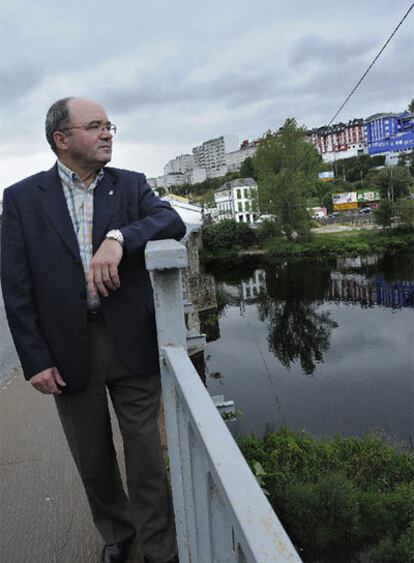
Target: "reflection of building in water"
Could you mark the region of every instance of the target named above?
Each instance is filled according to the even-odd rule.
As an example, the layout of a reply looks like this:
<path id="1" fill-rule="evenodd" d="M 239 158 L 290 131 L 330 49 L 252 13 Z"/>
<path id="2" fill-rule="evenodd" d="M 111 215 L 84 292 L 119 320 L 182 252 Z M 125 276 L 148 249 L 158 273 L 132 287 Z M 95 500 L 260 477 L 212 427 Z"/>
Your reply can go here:
<path id="1" fill-rule="evenodd" d="M 360 268 L 363 266 L 370 266 L 378 263 L 378 255 L 370 255 L 366 256 L 344 257 L 337 257 L 336 261 L 338 270 L 351 269 L 355 269 Z"/>
<path id="2" fill-rule="evenodd" d="M 393 308 L 402 307 L 414 307 L 414 281 L 396 281 L 388 284 L 380 274 L 370 279 L 362 275 L 342 274 L 339 272 L 331 272 L 331 279 L 329 291 L 329 299 L 351 302 L 358 302 L 364 305 L 380 305 Z"/>
<path id="3" fill-rule="evenodd" d="M 244 308 L 244 304 L 254 302 L 259 297 L 260 293 L 266 290 L 266 276 L 264 270 L 255 270 L 252 277 L 239 282 L 237 285 L 231 285 L 224 283 L 220 284 L 220 289 L 224 294 L 227 301 L 235 304 L 239 304 L 243 310 Z"/>
<path id="4" fill-rule="evenodd" d="M 264 270 L 256 270 L 251 278 L 246 281 L 241 281 L 241 300 L 249 302 L 250 301 L 254 301 L 259 295 L 261 291 L 265 289 L 265 274 Z"/>

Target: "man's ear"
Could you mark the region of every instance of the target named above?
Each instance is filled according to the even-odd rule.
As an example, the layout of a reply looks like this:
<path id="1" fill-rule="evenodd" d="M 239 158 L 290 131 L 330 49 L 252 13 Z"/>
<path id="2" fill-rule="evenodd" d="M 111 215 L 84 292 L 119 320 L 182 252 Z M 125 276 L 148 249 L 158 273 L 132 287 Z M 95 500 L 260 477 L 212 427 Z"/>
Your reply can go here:
<path id="1" fill-rule="evenodd" d="M 67 140 L 67 135 L 61 131 L 54 131 L 53 136 L 55 144 L 57 149 L 65 151 L 66 149 L 67 151 L 67 143 L 66 138 Z"/>

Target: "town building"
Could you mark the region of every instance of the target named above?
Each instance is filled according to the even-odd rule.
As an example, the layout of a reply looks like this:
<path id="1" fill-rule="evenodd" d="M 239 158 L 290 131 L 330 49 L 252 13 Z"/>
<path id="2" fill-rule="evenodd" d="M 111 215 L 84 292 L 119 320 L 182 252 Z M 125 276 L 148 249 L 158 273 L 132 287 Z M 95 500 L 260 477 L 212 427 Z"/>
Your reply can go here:
<path id="1" fill-rule="evenodd" d="M 193 168 L 192 170 L 187 173 L 188 183 L 193 184 L 199 183 L 205 181 L 207 178 L 207 171 L 203 168 Z"/>
<path id="2" fill-rule="evenodd" d="M 386 154 L 386 164 L 397 164 L 399 155 L 406 152 L 414 150 L 414 113 L 406 111 L 402 113 L 381 113 L 372 115 L 365 120 L 365 132 L 368 148 L 368 154 L 373 155 Z"/>
<path id="3" fill-rule="evenodd" d="M 178 186 L 188 183 L 188 175 L 180 172 L 175 172 L 167 174 L 154 178 L 148 178 L 147 180 L 152 189 L 156 190 L 160 188 L 167 191 L 170 191 L 171 187 Z"/>
<path id="4" fill-rule="evenodd" d="M 194 168 L 194 159 L 192 155 L 186 154 L 182 154 L 171 160 L 164 166 L 164 175 L 175 173 L 179 173 L 186 174 Z"/>
<path id="5" fill-rule="evenodd" d="M 202 145 L 194 147 L 192 150 L 194 159 L 194 167 L 197 168 L 205 169 L 208 178 L 218 177 L 223 176 L 227 173 L 226 154 L 230 152 L 238 150 L 239 142 L 235 135 L 222 135 L 222 136 L 203 142 Z"/>
<path id="6" fill-rule="evenodd" d="M 240 170 L 241 165 L 245 159 L 249 157 L 253 157 L 255 153 L 260 140 L 255 140 L 251 142 L 244 140 L 241 144 L 239 149 L 235 151 L 228 152 L 226 155 L 226 160 L 227 172 L 231 172 Z"/>
<path id="7" fill-rule="evenodd" d="M 218 210 L 217 217 L 218 222 L 224 219 L 233 219 L 237 222 L 243 222 L 249 224 L 254 224 L 259 215 L 257 201 L 257 185 L 254 179 L 250 178 L 229 181 L 224 184 L 214 192 L 214 196 L 215 204 Z"/>
<path id="8" fill-rule="evenodd" d="M 353 157 L 368 153 L 367 144 L 365 139 L 364 120 L 359 118 L 348 122 L 347 124 L 341 123 L 315 128 L 307 132 L 307 136 L 311 142 L 317 149 L 321 155 L 324 162 L 333 162 L 340 159 Z"/>

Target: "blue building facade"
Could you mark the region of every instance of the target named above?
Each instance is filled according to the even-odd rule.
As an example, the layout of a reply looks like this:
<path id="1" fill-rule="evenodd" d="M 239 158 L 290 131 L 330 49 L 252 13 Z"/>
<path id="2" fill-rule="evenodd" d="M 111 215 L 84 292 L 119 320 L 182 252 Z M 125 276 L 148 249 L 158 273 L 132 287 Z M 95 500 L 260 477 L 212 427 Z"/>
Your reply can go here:
<path id="1" fill-rule="evenodd" d="M 372 115 L 364 121 L 365 136 L 368 147 L 368 154 L 372 155 L 388 153 L 396 153 L 414 150 L 414 114 L 407 111 L 400 114 L 394 113 L 384 113 Z"/>

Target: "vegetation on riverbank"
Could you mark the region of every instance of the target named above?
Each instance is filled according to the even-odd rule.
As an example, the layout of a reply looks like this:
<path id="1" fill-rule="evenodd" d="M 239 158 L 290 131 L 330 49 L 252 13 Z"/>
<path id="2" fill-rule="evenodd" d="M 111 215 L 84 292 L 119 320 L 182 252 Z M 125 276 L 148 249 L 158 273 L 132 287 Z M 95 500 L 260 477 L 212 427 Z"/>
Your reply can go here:
<path id="1" fill-rule="evenodd" d="M 332 439 L 315 439 L 305 433 L 282 429 L 275 433 L 267 433 L 262 440 L 252 436 L 240 439 L 239 446 L 286 530 L 305 561 L 311 561 L 325 557 L 327 561 L 352 561 L 354 555 L 363 550 L 368 550 L 373 563 L 408 563 L 414 561 L 414 527 L 413 512 L 414 490 L 414 459 L 411 452 L 399 452 L 376 436 L 367 436 L 361 439 L 336 437 Z"/>
<path id="2" fill-rule="evenodd" d="M 395 252 L 411 252 L 414 247 L 414 227 L 409 225 L 391 229 L 353 230 L 334 233 L 314 234 L 304 238 L 299 238 L 294 241 L 289 241 L 281 236 L 274 236 L 259 242 L 256 234 L 244 224 L 238 224 L 234 221 L 226 220 L 214 225 L 206 227 L 203 234 L 204 246 L 202 254 L 204 260 L 208 262 L 214 259 L 224 259 L 235 258 L 241 254 L 252 253 L 262 254 L 272 257 L 293 257 L 347 255 L 364 255 L 376 253 Z"/>
<path id="3" fill-rule="evenodd" d="M 263 247 L 265 253 L 271 256 L 297 256 L 344 255 L 365 255 L 375 253 L 412 251 L 414 247 L 414 228 L 399 228 L 390 230 L 350 231 L 339 233 L 333 233 L 317 234 L 307 240 L 288 241 L 282 238 L 272 239 L 264 242 Z"/>

